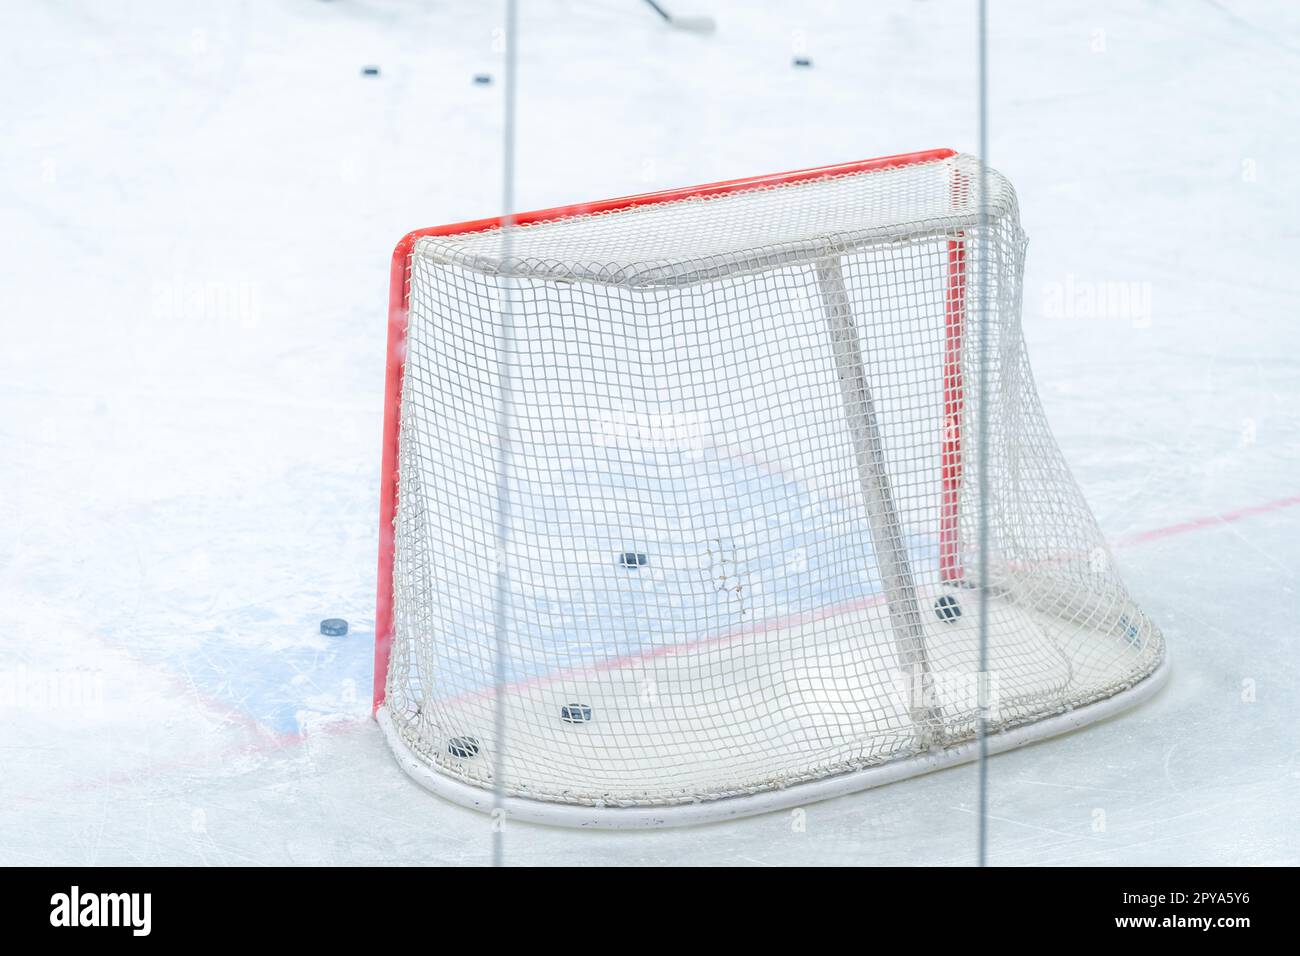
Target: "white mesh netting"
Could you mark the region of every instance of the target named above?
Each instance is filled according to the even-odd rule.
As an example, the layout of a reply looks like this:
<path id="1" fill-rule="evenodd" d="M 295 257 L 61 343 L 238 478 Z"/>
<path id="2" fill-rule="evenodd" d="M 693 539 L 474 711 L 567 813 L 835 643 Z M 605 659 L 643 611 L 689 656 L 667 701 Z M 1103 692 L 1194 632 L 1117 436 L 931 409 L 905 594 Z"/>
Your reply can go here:
<path id="1" fill-rule="evenodd" d="M 990 171 L 984 229 L 971 199 L 979 164 L 957 158 L 517 227 L 504 262 L 500 230 L 418 240 L 410 260 L 407 350 L 401 400 L 394 582 L 395 622 L 384 712 L 395 745 L 432 780 L 490 789 L 497 756 L 504 756 L 503 792 L 554 806 L 667 808 L 768 791 L 958 749 L 977 732 L 980 601 L 987 600 L 989 730 L 1004 733 L 1124 693 L 1158 669 L 1164 641 L 1115 576 L 1102 538 L 1050 435 L 1030 376 L 1018 320 L 1024 241 L 1010 184 Z M 513 326 L 503 741 L 496 738 L 493 611 L 504 321 Z M 989 515 L 987 588 L 978 588 L 978 500 L 985 494 Z M 988 400 L 987 485 L 978 487 L 977 402 Z M 988 395 L 978 395 L 981 323 L 987 323 Z"/>

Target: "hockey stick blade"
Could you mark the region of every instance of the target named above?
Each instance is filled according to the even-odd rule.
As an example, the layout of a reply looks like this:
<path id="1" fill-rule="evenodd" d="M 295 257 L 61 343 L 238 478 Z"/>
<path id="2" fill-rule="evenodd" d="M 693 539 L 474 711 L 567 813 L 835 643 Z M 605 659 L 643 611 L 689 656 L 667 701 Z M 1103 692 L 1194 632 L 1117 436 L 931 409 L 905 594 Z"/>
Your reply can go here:
<path id="1" fill-rule="evenodd" d="M 705 16 L 697 17 L 678 17 L 671 14 L 655 0 L 644 0 L 666 23 L 675 28 L 690 32 L 703 33 L 713 32 L 716 28 L 716 22 L 710 17 Z"/>

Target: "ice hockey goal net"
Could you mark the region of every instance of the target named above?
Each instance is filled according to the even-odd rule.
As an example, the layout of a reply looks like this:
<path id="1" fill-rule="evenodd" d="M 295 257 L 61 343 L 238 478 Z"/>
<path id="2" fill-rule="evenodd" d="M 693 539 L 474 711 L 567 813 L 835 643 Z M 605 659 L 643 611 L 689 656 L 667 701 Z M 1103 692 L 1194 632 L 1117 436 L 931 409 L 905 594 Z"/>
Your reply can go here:
<path id="1" fill-rule="evenodd" d="M 520 215 L 420 231 L 403 238 L 394 255 L 389 340 L 375 686 L 376 714 L 406 770 L 437 793 L 484 808 L 498 786 L 511 813 L 561 824 L 630 826 L 724 818 L 842 793 L 972 758 L 982 701 L 993 752 L 1106 717 L 1152 691 L 1163 672 L 1164 640 L 1118 581 L 1102 538 L 1045 424 L 1018 324 L 1025 242 L 1011 185 L 988 170 L 980 215 L 979 162 L 945 149 L 919 153 Z M 987 505 L 987 565 L 979 567 L 980 496 Z M 980 671 L 980 605 L 987 615 L 987 651 Z"/>

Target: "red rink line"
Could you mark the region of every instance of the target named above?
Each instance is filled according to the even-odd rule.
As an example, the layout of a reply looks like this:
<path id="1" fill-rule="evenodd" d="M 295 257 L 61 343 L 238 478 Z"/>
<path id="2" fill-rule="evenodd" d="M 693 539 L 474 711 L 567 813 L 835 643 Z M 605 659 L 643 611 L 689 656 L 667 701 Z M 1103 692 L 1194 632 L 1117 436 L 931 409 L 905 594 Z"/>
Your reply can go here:
<path id="1" fill-rule="evenodd" d="M 1300 494 L 1269 502 L 1193 519 L 1176 524 L 1114 538 L 1114 544 L 1119 547 L 1145 543 L 1234 522 L 1300 505 Z M 201 708 L 241 724 L 259 734 L 259 739 L 248 744 L 228 749 L 216 759 L 243 754 L 268 754 L 300 744 L 309 736 L 309 732 L 281 733 L 262 726 L 256 720 L 186 685 L 183 690 L 194 695 Z M 146 768 L 119 772 L 84 784 L 79 790 L 99 786 L 122 786 L 170 769 L 196 769 L 211 766 L 212 759 L 200 757 L 187 761 L 154 764 Z M 825 609 L 772 622 L 761 622 L 708 638 L 701 642 L 726 643 L 748 633 L 760 632 L 778 626 L 815 620 L 848 607 Z M 349 722 L 336 721 L 315 732 L 330 735 L 347 732 L 370 723 L 366 717 Z M 880 595 L 854 603 L 863 608 L 880 601 Z M 632 658 L 621 658 L 605 664 L 609 666 L 628 666 Z M 662 648 L 660 654 L 685 648 Z M 653 652 L 645 657 L 658 656 Z"/>
<path id="2" fill-rule="evenodd" d="M 740 625 L 681 644 L 666 645 L 606 659 L 581 668 L 568 668 L 511 682 L 506 688 L 512 692 L 582 678 L 595 673 L 628 668 L 659 658 L 694 651 L 711 646 L 723 646 L 772 631 L 815 622 L 853 611 L 863 610 L 884 603 L 884 594 L 875 594 L 867 597 Z M 1264 504 L 1249 506 L 1221 514 L 1201 517 L 1177 524 L 1116 538 L 1114 543 L 1120 547 L 1157 540 L 1183 533 L 1228 523 L 1300 504 L 1300 494 Z M 463 692 L 444 699 L 439 703 L 458 703 L 473 699 L 492 700 L 496 695 L 496 688 L 489 687 Z"/>
<path id="3" fill-rule="evenodd" d="M 1249 506 L 1218 514 L 1205 516 L 1177 524 L 1123 536 L 1115 539 L 1116 546 L 1125 546 L 1144 543 L 1165 538 L 1192 531 L 1235 522 L 1244 518 L 1256 516 L 1300 505 L 1300 495 L 1295 495 L 1262 504 Z"/>

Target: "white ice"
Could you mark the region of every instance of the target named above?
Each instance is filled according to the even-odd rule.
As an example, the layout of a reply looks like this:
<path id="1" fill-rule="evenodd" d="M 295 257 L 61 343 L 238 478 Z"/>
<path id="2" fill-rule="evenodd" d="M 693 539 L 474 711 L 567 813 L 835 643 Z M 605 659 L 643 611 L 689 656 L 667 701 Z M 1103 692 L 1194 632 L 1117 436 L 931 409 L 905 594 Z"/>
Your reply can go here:
<path id="1" fill-rule="evenodd" d="M 369 714 L 387 267 L 392 244 L 410 228 L 498 214 L 501 201 L 501 4 L 289 0 L 222 4 L 174 2 L 13 6 L 0 33 L 0 321 L 0 864 L 486 863 L 489 819 L 438 801 L 399 771 Z M 1001 864 L 1260 864 L 1300 862 L 1296 563 L 1300 555 L 1300 364 L 1294 346 L 1300 287 L 1300 7 L 1278 2 L 991 4 L 990 161 L 1016 185 L 1029 241 L 1024 327 L 1053 431 L 1110 539 L 1128 589 L 1166 633 L 1174 668 L 1168 687 L 1136 711 L 1071 735 L 993 758 L 989 766 L 989 860 Z M 525 0 L 521 21 L 517 206 L 526 209 L 936 146 L 977 147 L 974 3 L 676 3 L 719 21 L 712 36 L 673 32 L 632 0 Z M 507 862 L 570 864 L 972 863 L 975 856 L 976 769 L 968 766 L 785 813 L 684 831 L 590 833 L 508 824 Z M 321 617 L 350 620 L 347 639 L 321 637 Z"/>

